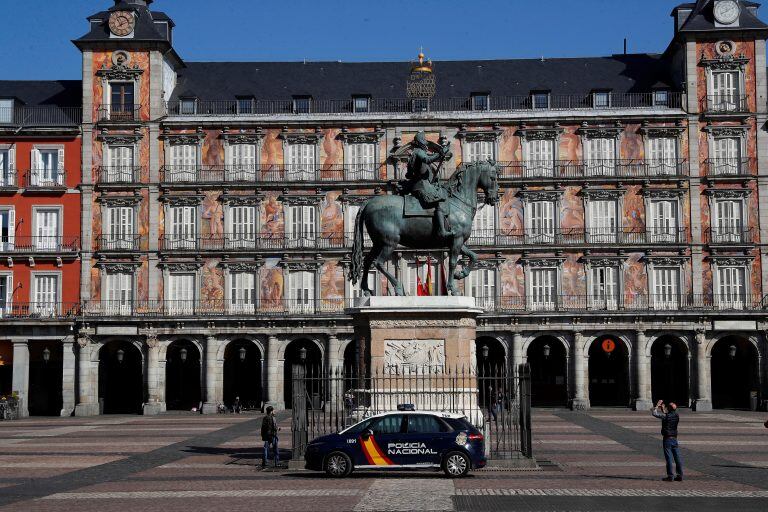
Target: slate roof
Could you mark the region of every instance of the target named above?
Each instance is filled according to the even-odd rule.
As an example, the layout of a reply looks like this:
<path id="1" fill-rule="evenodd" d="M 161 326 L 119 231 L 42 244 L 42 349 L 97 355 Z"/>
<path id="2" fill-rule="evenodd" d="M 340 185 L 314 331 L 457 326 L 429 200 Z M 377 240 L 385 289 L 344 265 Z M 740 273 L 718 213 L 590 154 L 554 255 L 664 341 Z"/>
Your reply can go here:
<path id="1" fill-rule="evenodd" d="M 82 82 L 78 80 L 36 81 L 10 80 L 0 80 L 0 98 L 7 99 L 16 99 L 23 105 L 31 106 L 54 105 L 64 107 L 79 107 L 82 103 Z"/>
<path id="2" fill-rule="evenodd" d="M 759 7 L 760 4 L 747 1 L 741 1 L 742 7 L 738 26 L 732 27 L 715 27 L 715 23 L 713 11 L 714 0 L 700 0 L 694 4 L 691 3 L 678 6 L 678 8 L 688 8 L 692 9 L 692 13 L 680 29 L 680 32 L 690 32 L 720 30 L 733 30 L 737 31 L 746 30 L 764 30 L 768 29 L 767 25 L 752 14 L 749 10 L 743 7 Z"/>
<path id="3" fill-rule="evenodd" d="M 172 98 L 195 97 L 205 100 L 233 100 L 238 96 L 253 96 L 260 100 L 284 100 L 299 95 L 310 95 L 316 99 L 344 99 L 357 94 L 365 94 L 375 98 L 404 98 L 411 64 L 406 62 L 186 62 L 186 68 L 181 70 Z M 668 68 L 658 54 L 633 54 L 607 57 L 501 60 L 436 61 L 434 66 L 437 88 L 435 98 L 467 97 L 473 93 L 488 93 L 494 96 L 528 95 L 533 90 L 551 91 L 552 95 L 580 95 L 603 89 L 619 93 L 648 92 L 657 87 L 669 87 Z"/>
<path id="4" fill-rule="evenodd" d="M 112 11 L 126 9 L 136 12 L 137 16 L 134 31 L 133 41 L 147 41 L 168 42 L 167 36 L 158 31 L 155 25 L 154 21 L 162 21 L 169 22 L 171 26 L 175 26 L 168 15 L 162 12 L 151 11 L 144 5 L 118 1 L 115 6 L 108 10 L 99 12 L 88 17 L 88 21 L 103 20 L 100 24 L 91 23 L 91 27 L 89 32 L 80 38 L 73 41 L 77 44 L 78 42 L 109 41 L 115 41 L 115 39 L 110 39 L 110 31 L 108 25 L 108 19 Z"/>

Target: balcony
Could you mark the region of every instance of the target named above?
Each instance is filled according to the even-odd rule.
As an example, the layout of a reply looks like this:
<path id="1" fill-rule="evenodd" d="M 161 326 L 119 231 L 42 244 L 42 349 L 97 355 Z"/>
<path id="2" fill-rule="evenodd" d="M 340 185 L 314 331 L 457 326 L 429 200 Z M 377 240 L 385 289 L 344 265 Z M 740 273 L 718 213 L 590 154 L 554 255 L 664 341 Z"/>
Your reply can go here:
<path id="1" fill-rule="evenodd" d="M 0 304 L 0 321 L 5 320 L 21 320 L 28 319 L 51 320 L 60 320 L 74 318 L 79 312 L 80 308 L 78 303 L 44 302 L 35 302 L 17 303 L 15 302 L 11 304 L 4 303 Z"/>
<path id="2" fill-rule="evenodd" d="M 715 246 L 738 246 L 751 245 L 755 243 L 755 231 L 751 228 L 739 226 L 711 227 L 706 230 L 705 243 Z"/>
<path id="3" fill-rule="evenodd" d="M 723 178 L 738 178 L 752 176 L 756 161 L 754 158 L 718 158 L 714 159 L 706 159 L 704 162 L 704 169 L 706 177 Z"/>
<path id="4" fill-rule="evenodd" d="M 701 103 L 701 110 L 706 113 L 719 114 L 740 114 L 749 112 L 749 96 L 745 95 L 731 94 L 723 94 L 719 95 L 710 95 L 703 98 Z"/>
<path id="5" fill-rule="evenodd" d="M 193 236 L 188 236 L 165 234 L 160 237 L 160 251 L 190 252 L 249 252 L 265 250 L 302 249 L 341 249 L 351 247 L 352 243 L 352 238 L 350 234 L 335 233 L 331 234 L 308 234 L 292 236 L 271 233 L 247 234 L 224 234 Z"/>
<path id="6" fill-rule="evenodd" d="M 66 191 L 66 171 L 62 170 L 40 169 L 31 169 L 25 175 L 24 182 L 24 186 L 27 191 L 44 192 L 53 192 L 60 193 Z"/>
<path id="7" fill-rule="evenodd" d="M 80 242 L 78 236 L 20 236 L 11 237 L 5 236 L 0 238 L 0 254 L 8 253 L 17 254 L 46 254 L 53 253 L 59 256 L 76 256 L 80 249 Z"/>
<path id="8" fill-rule="evenodd" d="M 97 251 L 102 252 L 134 252 L 141 251 L 143 238 L 141 234 L 131 234 L 129 235 L 101 235 L 96 238 Z"/>
<path id="9" fill-rule="evenodd" d="M 186 101 L 173 101 L 166 104 L 167 115 L 185 117 L 251 117 L 285 115 L 300 117 L 315 114 L 352 115 L 362 117 L 370 117 L 377 114 L 401 114 L 452 112 L 512 112 L 550 110 L 560 111 L 583 110 L 618 110 L 631 109 L 678 110 L 682 108 L 682 93 L 669 93 L 664 101 L 659 101 L 653 92 L 645 93 L 612 93 L 606 104 L 597 105 L 593 94 L 575 95 L 550 95 L 547 107 L 542 109 L 540 104 L 534 103 L 532 95 L 502 96 L 488 96 L 487 108 L 482 110 L 476 109 L 471 97 L 445 98 L 418 100 L 403 98 L 370 98 L 365 112 L 356 111 L 353 98 L 343 99 L 311 99 L 307 109 L 297 109 L 293 99 L 277 100 L 254 100 L 244 110 L 238 100 L 196 100 L 193 105 Z"/>
<path id="10" fill-rule="evenodd" d="M 614 159 L 592 160 L 587 162 L 570 160 L 546 161 L 497 162 L 500 168 L 499 179 L 522 180 L 603 178 L 643 179 L 650 178 L 674 178 L 687 176 L 689 172 L 688 162 L 684 159 L 674 159 L 654 161 L 639 159 L 626 160 Z"/>
<path id="11" fill-rule="evenodd" d="M 9 192 L 14 192 L 18 189 L 17 172 L 15 169 L 7 169 L 5 170 L 0 170 L 0 192 L 6 191 Z"/>
<path id="12" fill-rule="evenodd" d="M 343 315 L 345 307 L 351 306 L 353 299 L 335 298 L 333 299 L 319 299 L 297 300 L 289 299 L 259 300 L 247 303 L 222 299 L 200 300 L 108 301 L 95 301 L 82 304 L 81 314 L 85 317 L 172 317 L 249 316 L 268 316 L 283 317 L 288 316 Z"/>
<path id="13" fill-rule="evenodd" d="M 128 185 L 140 183 L 143 169 L 143 166 L 99 166 L 97 169 L 97 183 L 101 185 Z"/>
<path id="14" fill-rule="evenodd" d="M 357 164 L 335 165 L 318 165 L 310 166 L 286 164 L 269 164 L 263 165 L 257 164 L 249 166 L 218 166 L 196 165 L 192 166 L 168 165 L 161 168 L 161 183 L 167 186 L 180 186 L 194 184 L 215 184 L 250 185 L 256 183 L 318 182 L 371 181 L 384 181 L 386 164 L 361 165 Z"/>
<path id="15" fill-rule="evenodd" d="M 472 246 L 495 246 L 509 248 L 533 246 L 566 246 L 613 245 L 632 246 L 681 245 L 688 243 L 688 228 L 666 228 L 662 229 L 628 228 L 607 229 L 601 228 L 572 228 L 570 229 L 514 229 L 474 230 L 468 242 Z"/>
<path id="16" fill-rule="evenodd" d="M 133 123 L 141 121 L 141 105 L 129 105 L 107 105 L 99 107 L 98 112 L 98 119 L 100 122 L 121 123 Z"/>
<path id="17" fill-rule="evenodd" d="M 52 127 L 79 127 L 82 121 L 82 109 L 79 107 L 61 107 L 52 105 L 34 106 L 26 106 L 21 105 L 12 107 L 0 107 L 0 128 L 5 127 L 23 128 Z"/>

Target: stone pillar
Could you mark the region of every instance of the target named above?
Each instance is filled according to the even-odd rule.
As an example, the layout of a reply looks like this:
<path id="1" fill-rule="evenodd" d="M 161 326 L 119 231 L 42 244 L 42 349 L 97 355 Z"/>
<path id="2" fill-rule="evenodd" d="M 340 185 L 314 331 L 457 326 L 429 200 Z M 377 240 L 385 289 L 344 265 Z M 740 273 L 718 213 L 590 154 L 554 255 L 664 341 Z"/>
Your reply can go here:
<path id="1" fill-rule="evenodd" d="M 511 365 L 514 371 L 516 371 L 520 364 L 524 364 L 527 359 L 524 355 L 523 350 L 523 345 L 522 334 L 519 332 L 513 332 L 512 335 L 512 341 L 511 348 L 512 360 Z"/>
<path id="2" fill-rule="evenodd" d="M 27 341 L 13 341 L 13 357 L 12 380 L 12 391 L 18 394 L 19 406 L 19 417 L 29 417 L 28 406 L 29 380 L 29 350 Z"/>
<path id="3" fill-rule="evenodd" d="M 76 367 L 75 348 L 74 337 L 68 336 L 62 340 L 63 355 L 62 370 L 62 409 L 60 415 L 65 417 L 73 414 L 75 408 L 76 398 L 75 383 Z"/>
<path id="4" fill-rule="evenodd" d="M 279 342 L 277 337 L 269 334 L 267 346 L 267 359 L 266 363 L 267 369 L 267 400 L 266 405 L 274 407 L 276 411 L 285 409 L 285 405 L 282 394 L 283 387 L 279 385 L 282 378 L 280 371 L 281 370 L 278 359 L 278 346 Z"/>
<path id="5" fill-rule="evenodd" d="M 148 401 L 144 404 L 143 411 L 143 415 L 155 415 L 165 411 L 166 407 L 165 403 L 161 396 L 159 373 L 159 342 L 156 335 L 148 335 L 146 340 L 147 350 L 147 375 Z"/>
<path id="6" fill-rule="evenodd" d="M 94 416 L 100 414 L 97 397 L 98 391 L 98 374 L 94 379 L 93 370 L 93 365 L 91 359 L 91 352 L 94 347 L 89 337 L 81 335 L 78 339 L 78 355 L 77 359 L 78 369 L 78 398 L 75 413 L 76 416 Z"/>
<path id="7" fill-rule="evenodd" d="M 585 355 L 584 346 L 584 338 L 581 332 L 573 332 L 573 347 L 572 347 L 574 371 L 574 396 L 571 401 L 571 409 L 576 410 L 586 410 L 590 408 L 589 400 L 587 390 L 586 367 L 588 363 L 588 359 Z"/>
<path id="8" fill-rule="evenodd" d="M 217 341 L 215 336 L 210 335 L 206 337 L 205 356 L 205 399 L 202 410 L 202 414 L 213 414 L 217 413 L 216 391 L 217 387 L 216 374 L 216 363 Z"/>
<path id="9" fill-rule="evenodd" d="M 710 366 L 711 358 L 706 353 L 707 338 L 706 331 L 699 329 L 696 333 L 696 373 L 697 391 L 693 406 L 693 410 L 699 412 L 712 411 L 710 376 Z"/>
<path id="10" fill-rule="evenodd" d="M 637 378 L 637 389 L 634 407 L 635 411 L 647 411 L 652 407 L 651 392 L 651 385 L 650 362 L 649 358 L 646 354 L 646 349 L 647 339 L 644 331 L 639 330 L 636 332 L 635 347 L 635 370 Z"/>

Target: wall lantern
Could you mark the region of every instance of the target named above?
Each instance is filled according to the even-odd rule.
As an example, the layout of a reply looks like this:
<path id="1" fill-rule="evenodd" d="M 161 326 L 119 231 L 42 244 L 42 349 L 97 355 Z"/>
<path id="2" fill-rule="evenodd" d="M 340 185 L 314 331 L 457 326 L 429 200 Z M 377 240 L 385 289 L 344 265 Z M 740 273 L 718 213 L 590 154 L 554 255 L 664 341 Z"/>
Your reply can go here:
<path id="1" fill-rule="evenodd" d="M 239 358 L 241 362 L 244 362 L 246 358 L 247 352 L 247 351 L 245 347 L 241 347 L 238 352 L 239 354 Z"/>
<path id="2" fill-rule="evenodd" d="M 125 353 L 123 349 L 119 349 L 116 353 L 116 356 L 118 363 L 122 363 L 123 362 Z"/>
<path id="3" fill-rule="evenodd" d="M 182 362 L 185 362 L 187 359 L 188 352 L 186 348 L 181 348 L 179 352 L 180 358 Z"/>
<path id="4" fill-rule="evenodd" d="M 669 359 L 671 357 L 672 351 L 672 346 L 668 343 L 664 345 L 664 353 L 665 357 Z"/>
<path id="5" fill-rule="evenodd" d="M 50 349 L 47 347 L 45 347 L 42 353 L 43 362 L 48 363 L 50 359 L 51 353 Z"/>
<path id="6" fill-rule="evenodd" d="M 304 347 L 302 347 L 299 351 L 299 357 L 301 362 L 303 363 L 306 361 L 307 357 L 307 349 Z"/>
<path id="7" fill-rule="evenodd" d="M 548 359 L 551 353 L 551 348 L 549 344 L 545 344 L 543 347 L 543 355 L 545 359 Z"/>
<path id="8" fill-rule="evenodd" d="M 731 360 L 734 360 L 736 356 L 737 351 L 737 347 L 734 345 L 730 345 L 729 350 L 729 356 Z"/>
<path id="9" fill-rule="evenodd" d="M 489 355 L 489 348 L 488 346 L 484 344 L 481 348 L 481 355 L 483 360 L 487 360 L 487 359 Z"/>

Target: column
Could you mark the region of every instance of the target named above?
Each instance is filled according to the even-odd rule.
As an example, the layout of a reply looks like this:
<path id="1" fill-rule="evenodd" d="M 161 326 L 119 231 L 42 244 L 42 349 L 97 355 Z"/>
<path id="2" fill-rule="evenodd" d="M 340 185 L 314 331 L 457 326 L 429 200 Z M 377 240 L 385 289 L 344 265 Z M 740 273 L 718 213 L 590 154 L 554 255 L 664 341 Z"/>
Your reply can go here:
<path id="1" fill-rule="evenodd" d="M 19 402 L 19 417 L 29 417 L 28 406 L 29 376 L 29 351 L 27 341 L 13 341 L 13 358 L 12 381 L 12 391 L 17 393 Z"/>
<path id="2" fill-rule="evenodd" d="M 636 331 L 635 348 L 635 368 L 637 379 L 637 396 L 635 400 L 634 407 L 635 411 L 647 411 L 652 407 L 651 392 L 651 387 L 650 362 L 646 352 L 647 337 L 644 331 L 640 330 Z"/>
<path id="3" fill-rule="evenodd" d="M 147 350 L 147 375 L 148 401 L 144 404 L 143 411 L 143 415 L 155 415 L 165 411 L 166 407 L 164 402 L 161 397 L 160 390 L 159 369 L 160 364 L 159 359 L 159 342 L 157 337 L 153 335 L 148 335 L 146 340 Z"/>
<path id="4" fill-rule="evenodd" d="M 215 336 L 210 335 L 206 337 L 205 356 L 205 387 L 206 391 L 205 395 L 206 399 L 203 405 L 202 414 L 213 414 L 217 413 L 216 390 L 216 358 L 217 344 Z"/>
<path id="5" fill-rule="evenodd" d="M 278 410 L 282 410 L 286 408 L 281 394 L 282 390 L 282 386 L 278 386 L 279 382 L 281 378 L 278 357 L 278 338 L 273 335 L 268 336 L 267 351 L 267 359 L 266 363 L 267 369 L 267 400 L 266 404 L 271 406 Z"/>
<path id="6" fill-rule="evenodd" d="M 574 376 L 574 396 L 571 402 L 571 408 L 574 410 L 586 410 L 590 408 L 589 400 L 587 393 L 586 367 L 588 363 L 588 359 L 585 355 L 584 346 L 584 337 L 581 332 L 573 332 L 573 346 L 572 350 L 573 354 Z"/>
<path id="7" fill-rule="evenodd" d="M 61 416 L 69 416 L 73 414 L 75 407 L 75 400 L 76 396 L 75 385 L 76 365 L 74 337 L 70 336 L 66 336 L 62 342 L 63 348 L 62 379 L 62 405 Z"/>
<path id="8" fill-rule="evenodd" d="M 87 336 L 80 336 L 78 339 L 78 355 L 77 359 L 78 377 L 78 398 L 75 413 L 76 416 L 94 416 L 100 414 L 98 402 L 96 396 L 98 389 L 98 378 L 94 379 L 92 373 L 93 365 L 91 359 L 91 353 L 93 346 L 90 340 Z"/>
<path id="9" fill-rule="evenodd" d="M 512 361 L 511 367 L 516 371 L 520 364 L 522 364 L 525 362 L 523 352 L 523 347 L 522 334 L 519 332 L 513 332 L 512 335 L 512 343 L 511 347 Z"/>
<path id="10" fill-rule="evenodd" d="M 344 399 L 341 395 L 343 392 L 343 386 L 340 385 L 342 381 L 341 378 L 343 366 L 343 357 L 340 353 L 340 342 L 338 338 L 335 334 L 329 334 L 327 346 L 327 363 L 329 383 L 329 397 L 328 399 L 331 404 L 331 411 L 335 403 L 342 404 Z"/>
<path id="11" fill-rule="evenodd" d="M 693 405 L 693 410 L 699 412 L 708 411 L 712 411 L 710 376 L 710 364 L 711 358 L 706 354 L 707 336 L 705 330 L 700 330 L 696 332 L 696 359 L 697 391 L 696 398 Z"/>

